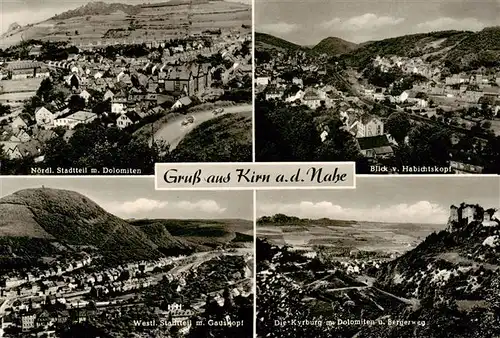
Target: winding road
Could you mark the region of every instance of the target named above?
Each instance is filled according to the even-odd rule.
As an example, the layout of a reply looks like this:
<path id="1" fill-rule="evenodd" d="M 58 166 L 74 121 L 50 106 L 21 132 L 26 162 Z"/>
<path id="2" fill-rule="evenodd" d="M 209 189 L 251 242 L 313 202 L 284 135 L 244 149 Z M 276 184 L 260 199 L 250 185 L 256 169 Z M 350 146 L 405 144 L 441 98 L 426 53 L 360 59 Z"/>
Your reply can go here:
<path id="1" fill-rule="evenodd" d="M 186 116 L 192 115 L 195 119 L 194 123 L 183 127 L 180 123 L 184 120 L 185 116 L 180 116 L 173 119 L 164 124 L 156 131 L 154 136 L 155 140 L 162 140 L 169 144 L 170 144 L 170 150 L 175 149 L 182 139 L 192 130 L 201 123 L 212 119 L 221 115 L 213 116 L 213 109 L 189 113 Z M 251 116 L 252 112 L 252 104 L 224 107 L 224 114 L 245 113 Z"/>

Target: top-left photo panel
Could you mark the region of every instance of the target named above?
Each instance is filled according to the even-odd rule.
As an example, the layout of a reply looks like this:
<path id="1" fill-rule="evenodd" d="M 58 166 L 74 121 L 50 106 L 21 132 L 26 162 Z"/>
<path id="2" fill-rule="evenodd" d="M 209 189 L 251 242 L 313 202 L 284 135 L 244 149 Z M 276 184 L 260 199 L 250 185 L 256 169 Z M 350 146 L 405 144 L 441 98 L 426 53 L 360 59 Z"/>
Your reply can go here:
<path id="1" fill-rule="evenodd" d="M 125 0 L 94 2 L 79 0 L 64 2 L 53 0 L 2 1 L 0 26 L 0 175 L 152 175 L 155 162 L 252 162 L 252 0 L 175 0 L 165 1 Z"/>

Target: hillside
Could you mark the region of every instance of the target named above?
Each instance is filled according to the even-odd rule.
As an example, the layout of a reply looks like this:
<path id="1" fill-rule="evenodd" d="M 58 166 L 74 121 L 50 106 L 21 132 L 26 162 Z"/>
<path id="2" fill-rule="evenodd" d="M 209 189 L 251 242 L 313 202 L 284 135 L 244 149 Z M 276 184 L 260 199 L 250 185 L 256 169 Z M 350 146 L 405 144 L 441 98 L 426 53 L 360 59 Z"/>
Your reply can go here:
<path id="1" fill-rule="evenodd" d="M 183 1 L 167 2 L 150 5 L 131 5 L 115 3 L 92 2 L 79 8 L 62 13 L 42 22 L 27 25 L 4 34 L 0 38 L 0 47 L 4 48 L 18 44 L 22 41 L 35 40 L 58 42 L 63 41 L 70 41 L 74 44 L 81 44 L 85 45 L 91 43 L 112 44 L 118 41 L 130 43 L 137 43 L 160 40 L 177 39 L 182 36 L 199 33 L 207 30 L 220 29 L 224 31 L 234 30 L 248 32 L 252 22 L 250 6 L 236 2 L 214 1 L 198 0 L 200 1 Z"/>
<path id="2" fill-rule="evenodd" d="M 190 132 L 186 136 L 175 149 L 172 154 L 175 161 L 186 162 L 205 162 L 209 161 L 218 162 L 252 162 L 252 119 L 251 114 L 243 113 L 236 113 L 234 114 L 226 114 L 204 122 L 197 126 Z"/>
<path id="3" fill-rule="evenodd" d="M 430 63 L 441 66 L 446 66 L 453 73 L 486 67 L 500 67 L 500 27 L 490 27 L 478 32 L 462 31 L 445 31 L 408 35 L 360 44 L 357 48 L 340 57 L 350 66 L 363 68 L 367 66 L 374 57 L 395 55 L 405 57 L 420 57 Z"/>
<path id="4" fill-rule="evenodd" d="M 258 219 L 257 222 L 258 225 L 273 225 L 277 226 L 284 225 L 309 225 L 313 224 L 317 226 L 326 226 L 324 227 L 333 226 L 347 226 L 357 224 L 357 221 L 343 220 L 337 220 L 326 218 L 317 219 L 313 220 L 311 219 L 301 218 L 294 216 L 290 216 L 283 214 L 276 214 L 272 216 L 263 216 Z"/>
<path id="5" fill-rule="evenodd" d="M 227 245 L 231 243 L 242 242 L 249 242 L 253 241 L 253 225 L 251 221 L 235 219 L 213 220 L 200 220 L 178 219 L 164 220 L 157 219 L 153 220 L 131 220 L 129 222 L 143 230 L 151 240 L 161 247 L 166 247 L 160 240 L 165 238 L 165 232 L 169 238 L 174 238 L 188 248 L 200 251 L 213 249 L 221 245 Z"/>
<path id="6" fill-rule="evenodd" d="M 500 52 L 500 26 L 497 26 L 483 29 L 483 30 L 467 37 L 461 41 L 458 45 L 454 46 L 446 55 L 445 60 L 462 68 L 486 66 L 500 66 Z"/>
<path id="7" fill-rule="evenodd" d="M 135 260 L 160 256 L 157 246 L 143 233 L 125 221 L 107 212 L 91 200 L 76 192 L 54 189 L 42 188 L 22 190 L 0 199 L 0 214 L 8 216 L 0 218 L 0 236 L 38 238 L 53 239 L 66 245 L 89 246 L 97 248 L 99 252 L 105 256 L 118 259 Z"/>
<path id="8" fill-rule="evenodd" d="M 429 321 L 429 325 L 412 332 L 418 336 L 441 337 L 447 333 L 457 337 L 482 337 L 499 335 L 500 331 L 498 324 L 499 319 L 482 320 L 494 311 L 500 303 L 500 283 L 498 283 L 500 276 L 500 256 L 499 245 L 500 223 L 490 222 L 487 226 L 477 220 L 461 226 L 453 231 L 443 231 L 431 234 L 417 247 L 398 258 L 384 265 L 377 273 L 377 286 L 402 297 L 419 299 L 419 306 L 403 313 L 404 319 L 416 319 Z M 380 337 L 403 336 L 410 334 L 409 328 L 380 331 Z"/>
<path id="9" fill-rule="evenodd" d="M 272 35 L 263 33 L 255 32 L 255 48 L 261 50 L 269 49 L 286 50 L 292 51 L 301 50 L 307 50 L 307 48 L 301 46 L 280 38 L 276 37 Z"/>
<path id="10" fill-rule="evenodd" d="M 312 51 L 319 54 L 338 55 L 347 53 L 357 48 L 358 46 L 357 44 L 335 37 L 328 37 L 319 42 L 317 45 L 312 48 Z"/>
<path id="11" fill-rule="evenodd" d="M 108 4 L 103 2 L 89 2 L 89 3 L 76 9 L 67 11 L 57 15 L 56 15 L 50 19 L 55 20 L 63 20 L 78 17 L 100 15 L 108 15 L 115 12 L 121 11 L 127 14 L 131 15 L 136 14 L 140 11 L 140 7 L 136 6 L 118 3 L 112 3 Z"/>

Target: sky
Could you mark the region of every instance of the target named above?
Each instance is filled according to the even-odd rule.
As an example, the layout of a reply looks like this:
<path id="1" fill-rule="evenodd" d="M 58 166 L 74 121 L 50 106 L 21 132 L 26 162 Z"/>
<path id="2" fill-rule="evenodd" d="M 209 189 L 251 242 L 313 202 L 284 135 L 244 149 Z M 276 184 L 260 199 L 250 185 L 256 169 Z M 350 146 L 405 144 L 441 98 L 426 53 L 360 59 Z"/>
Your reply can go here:
<path id="1" fill-rule="evenodd" d="M 298 193 L 292 190 L 280 191 L 257 191 L 257 217 L 273 215 L 279 213 L 310 219 L 328 218 L 332 219 L 397 223 L 413 223 L 446 224 L 449 214 L 449 209 L 452 204 L 458 205 L 462 202 L 479 204 L 485 208 L 500 207 L 500 179 L 496 177 L 481 177 L 459 176 L 435 177 L 389 177 L 383 175 L 368 177 L 357 177 L 356 189 L 348 190 L 302 190 Z"/>
<path id="2" fill-rule="evenodd" d="M 154 177 L 132 177 L 104 178 L 90 177 L 72 178 L 32 176 L 34 177 L 2 177 L 0 181 L 0 196 L 5 196 L 22 189 L 43 187 L 76 191 L 91 199 L 109 212 L 125 219 L 135 218 L 204 219 L 240 219 L 253 220 L 253 191 L 154 191 Z"/>
<path id="3" fill-rule="evenodd" d="M 16 22 L 23 26 L 27 24 L 40 22 L 62 12 L 80 7 L 92 1 L 88 0 L 72 0 L 68 1 L 58 0 L 2 0 L 0 3 L 0 33 L 5 32 L 12 23 Z M 98 0 L 100 1 L 110 3 L 119 3 L 135 5 L 145 3 L 155 3 L 166 2 L 166 0 Z M 225 0 L 227 1 L 251 4 L 251 0 Z"/>
<path id="4" fill-rule="evenodd" d="M 500 26 L 500 0 L 390 0 L 359 0 L 355 1 L 347 0 L 255 0 L 255 23 L 256 31 L 271 34 L 302 45 L 315 45 L 324 38 L 332 36 L 358 43 L 409 34 L 452 29 L 477 31 L 489 26 Z"/>

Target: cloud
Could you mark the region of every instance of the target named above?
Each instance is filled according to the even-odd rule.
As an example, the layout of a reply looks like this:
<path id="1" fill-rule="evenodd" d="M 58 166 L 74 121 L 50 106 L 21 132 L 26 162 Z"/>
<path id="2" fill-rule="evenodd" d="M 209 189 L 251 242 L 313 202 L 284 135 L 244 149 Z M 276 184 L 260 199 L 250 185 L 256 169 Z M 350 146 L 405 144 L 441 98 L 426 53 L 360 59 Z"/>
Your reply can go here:
<path id="1" fill-rule="evenodd" d="M 272 34 L 289 34 L 299 29 L 299 25 L 295 24 L 291 24 L 283 22 L 277 22 L 279 23 L 265 24 L 259 25 L 258 29 L 264 32 Z"/>
<path id="2" fill-rule="evenodd" d="M 449 215 L 449 211 L 436 204 L 431 203 L 427 201 L 420 201 L 413 204 L 399 204 L 387 207 L 382 207 L 378 206 L 371 208 L 345 208 L 327 201 L 317 202 L 301 201 L 303 202 L 292 204 L 264 204 L 258 206 L 258 212 L 259 216 L 281 213 L 292 215 L 303 218 L 308 218 L 315 219 L 327 217 L 332 219 L 365 221 L 382 222 L 407 223 L 442 223 L 446 221 Z"/>
<path id="3" fill-rule="evenodd" d="M 133 201 L 127 201 L 119 203 L 115 202 L 107 205 L 104 203 L 106 210 L 114 214 L 130 217 L 143 215 L 145 213 L 150 213 L 156 211 L 162 211 L 166 216 L 173 215 L 176 217 L 193 215 L 193 213 L 200 212 L 207 214 L 221 214 L 225 212 L 227 208 L 222 208 L 215 200 L 200 200 L 195 202 L 189 201 L 182 201 L 170 202 L 144 198 L 140 198 Z"/>
<path id="4" fill-rule="evenodd" d="M 201 200 L 195 203 L 188 201 L 183 201 L 175 203 L 177 208 L 180 208 L 187 211 L 195 211 L 197 210 L 213 214 L 219 214 L 225 212 L 227 208 L 222 208 L 216 201 L 212 200 Z"/>
<path id="5" fill-rule="evenodd" d="M 454 30 L 480 30 L 486 27 L 488 25 L 475 18 L 470 18 L 456 19 L 448 17 L 443 17 L 437 19 L 424 22 L 417 25 L 418 31 L 431 31 Z"/>
<path id="6" fill-rule="evenodd" d="M 143 198 L 139 198 L 134 201 L 128 201 L 118 204 L 113 204 L 109 209 L 116 213 L 123 214 L 133 214 L 143 212 L 149 212 L 154 210 L 159 209 L 165 208 L 168 204 L 168 202 L 164 202 L 150 199 Z"/>
<path id="7" fill-rule="evenodd" d="M 375 14 L 371 13 L 366 13 L 359 16 L 352 17 L 347 19 L 335 18 L 331 20 L 321 23 L 321 27 L 324 29 L 334 29 L 346 31 L 371 30 L 377 29 L 388 26 L 392 26 L 397 25 L 405 21 L 405 18 L 398 18 L 390 16 L 379 16 Z"/>

